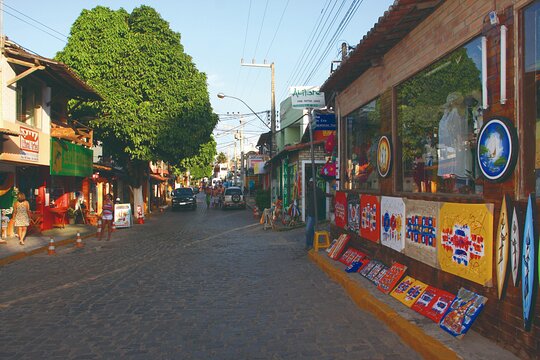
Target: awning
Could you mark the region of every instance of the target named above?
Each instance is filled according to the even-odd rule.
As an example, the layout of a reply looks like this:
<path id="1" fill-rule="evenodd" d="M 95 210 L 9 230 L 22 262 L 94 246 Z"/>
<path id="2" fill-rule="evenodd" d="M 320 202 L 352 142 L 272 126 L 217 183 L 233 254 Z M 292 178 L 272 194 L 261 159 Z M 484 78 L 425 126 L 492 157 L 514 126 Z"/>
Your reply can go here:
<path id="1" fill-rule="evenodd" d="M 0 134 L 14 136 L 20 136 L 20 133 L 16 131 L 11 130 L 6 128 L 0 128 Z"/>

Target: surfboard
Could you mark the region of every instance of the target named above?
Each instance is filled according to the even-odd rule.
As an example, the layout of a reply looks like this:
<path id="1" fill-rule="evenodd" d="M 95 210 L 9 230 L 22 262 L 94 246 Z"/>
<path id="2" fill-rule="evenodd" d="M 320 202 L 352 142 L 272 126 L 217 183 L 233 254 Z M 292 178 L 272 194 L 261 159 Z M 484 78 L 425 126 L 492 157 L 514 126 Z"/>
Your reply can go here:
<path id="1" fill-rule="evenodd" d="M 513 283 L 516 288 L 519 280 L 518 276 L 519 274 L 520 256 L 520 230 L 519 225 L 518 212 L 515 205 L 513 209 L 511 225 L 510 230 L 510 251 L 511 267 Z"/>
<path id="2" fill-rule="evenodd" d="M 535 272 L 534 268 L 536 259 L 535 257 L 534 236 L 534 218 L 535 216 L 533 208 L 533 203 L 535 200 L 532 195 L 529 195 L 524 228 L 522 252 L 522 293 L 524 326 L 527 328 L 530 321 L 531 310 L 532 306 L 533 289 Z"/>
<path id="3" fill-rule="evenodd" d="M 509 225 L 508 216 L 507 197 L 505 194 L 503 197 L 498 223 L 496 238 L 496 260 L 498 298 L 501 298 L 506 276 L 508 260 L 509 240 Z"/>

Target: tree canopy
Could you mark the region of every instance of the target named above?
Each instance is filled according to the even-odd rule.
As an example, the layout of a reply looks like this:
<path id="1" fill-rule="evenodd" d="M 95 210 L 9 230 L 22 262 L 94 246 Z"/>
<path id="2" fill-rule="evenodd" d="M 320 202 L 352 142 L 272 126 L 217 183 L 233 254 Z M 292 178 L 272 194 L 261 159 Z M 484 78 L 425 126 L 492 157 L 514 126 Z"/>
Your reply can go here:
<path id="1" fill-rule="evenodd" d="M 213 169 L 214 159 L 217 153 L 216 148 L 216 142 L 212 137 L 210 141 L 200 146 L 198 154 L 192 157 L 188 158 L 182 160 L 178 169 L 181 171 L 189 170 L 191 175 L 192 175 L 193 179 L 201 179 L 206 177 L 210 178 L 213 173 Z"/>
<path id="2" fill-rule="evenodd" d="M 114 10 L 99 6 L 91 10 L 83 10 L 71 29 L 68 44 L 55 57 L 76 71 L 78 75 L 101 94 L 105 102 L 89 102 L 72 109 L 73 116 L 83 121 L 88 118 L 87 124 L 95 129 L 95 138 L 104 142 L 104 150 L 118 160 L 140 162 L 162 160 L 178 165 L 182 159 L 195 156 L 203 144 L 208 143 L 213 129 L 217 123 L 217 115 L 212 112 L 204 73 L 198 71 L 190 56 L 186 54 L 180 40 L 180 34 L 171 30 L 168 23 L 151 7 L 143 6 L 134 9 L 130 15 L 125 9 Z"/>

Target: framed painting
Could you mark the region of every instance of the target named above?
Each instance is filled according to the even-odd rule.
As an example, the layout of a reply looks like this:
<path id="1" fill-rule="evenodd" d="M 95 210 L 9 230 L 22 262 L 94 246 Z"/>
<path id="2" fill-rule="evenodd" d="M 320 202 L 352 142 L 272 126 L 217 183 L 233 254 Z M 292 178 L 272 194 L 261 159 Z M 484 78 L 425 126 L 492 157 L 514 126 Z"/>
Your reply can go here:
<path id="1" fill-rule="evenodd" d="M 452 303 L 440 323 L 440 327 L 454 336 L 460 338 L 469 330 L 472 324 L 479 314 L 487 301 L 486 297 L 477 294 L 461 287 Z"/>
<path id="2" fill-rule="evenodd" d="M 380 230 L 380 205 L 379 198 L 376 196 L 363 194 L 360 198 L 360 233 L 361 237 L 374 242 L 379 242 Z"/>
<path id="3" fill-rule="evenodd" d="M 403 251 L 405 244 L 405 204 L 402 198 L 394 197 L 387 197 L 383 196 L 381 199 L 381 234 L 380 239 L 382 244 L 399 252 Z"/>
<path id="4" fill-rule="evenodd" d="M 403 251 L 406 255 L 431 266 L 435 268 L 439 268 L 437 256 L 437 228 L 439 221 L 439 211 L 440 203 L 436 202 L 417 200 L 405 200 L 406 209 L 405 228 L 405 246 Z"/>

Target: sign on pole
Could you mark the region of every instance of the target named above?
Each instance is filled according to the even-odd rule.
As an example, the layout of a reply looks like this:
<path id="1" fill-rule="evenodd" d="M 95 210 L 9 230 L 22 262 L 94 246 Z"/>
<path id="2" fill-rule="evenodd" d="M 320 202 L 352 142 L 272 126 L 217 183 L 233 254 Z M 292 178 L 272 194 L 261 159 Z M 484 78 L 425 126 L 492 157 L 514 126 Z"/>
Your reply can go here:
<path id="1" fill-rule="evenodd" d="M 294 86 L 289 88 L 289 93 L 291 97 L 292 103 L 292 108 L 321 108 L 325 106 L 325 100 L 324 93 L 319 91 L 319 87 L 311 86 Z"/>

